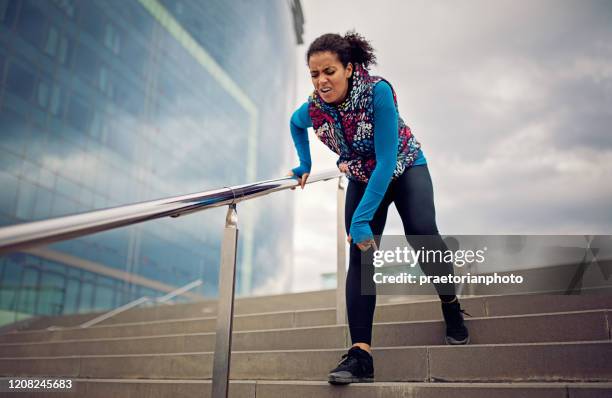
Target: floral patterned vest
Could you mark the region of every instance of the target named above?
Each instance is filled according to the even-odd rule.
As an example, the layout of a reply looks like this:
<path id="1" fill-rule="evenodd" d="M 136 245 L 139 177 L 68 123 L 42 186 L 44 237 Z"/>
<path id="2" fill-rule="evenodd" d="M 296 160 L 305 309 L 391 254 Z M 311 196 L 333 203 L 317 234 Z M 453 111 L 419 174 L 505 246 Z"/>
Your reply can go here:
<path id="1" fill-rule="evenodd" d="M 309 97 L 309 112 L 316 135 L 323 143 L 340 156 L 337 165 L 343 162 L 348 165 L 347 178 L 360 182 L 367 183 L 376 165 L 376 160 L 374 142 L 374 85 L 384 78 L 369 75 L 368 71 L 359 64 L 354 64 L 354 68 L 350 92 L 344 102 L 336 106 L 325 103 L 320 97 L 316 91 Z M 399 115 L 398 111 L 398 141 L 397 159 L 393 179 L 401 175 L 407 167 L 410 167 L 417 157 L 420 145 L 412 134 L 410 129 Z M 397 112 L 397 101 L 395 92 L 392 87 L 395 106 Z"/>

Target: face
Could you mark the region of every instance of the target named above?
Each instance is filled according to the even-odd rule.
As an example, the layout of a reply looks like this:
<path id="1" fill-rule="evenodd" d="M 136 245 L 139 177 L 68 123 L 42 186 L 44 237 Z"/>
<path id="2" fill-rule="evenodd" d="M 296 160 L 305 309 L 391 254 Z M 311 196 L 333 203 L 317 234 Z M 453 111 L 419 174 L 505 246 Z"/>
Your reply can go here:
<path id="1" fill-rule="evenodd" d="M 328 51 L 324 52 L 318 52 L 311 55 L 308 61 L 311 77 L 314 88 L 321 98 L 327 103 L 335 105 L 342 103 L 347 96 L 349 84 L 348 80 L 351 76 L 353 71 L 352 63 L 348 63 L 346 69 L 342 64 L 336 54 Z"/>

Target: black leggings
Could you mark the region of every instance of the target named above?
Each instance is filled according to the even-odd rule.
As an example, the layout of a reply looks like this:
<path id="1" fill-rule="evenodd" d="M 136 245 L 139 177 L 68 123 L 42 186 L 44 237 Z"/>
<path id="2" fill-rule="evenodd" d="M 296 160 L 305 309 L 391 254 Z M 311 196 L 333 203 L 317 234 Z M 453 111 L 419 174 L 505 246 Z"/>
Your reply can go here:
<path id="1" fill-rule="evenodd" d="M 439 249 L 445 251 L 446 246 L 439 234 L 436 224 L 432 182 L 427 165 L 409 167 L 400 177 L 390 183 L 386 193 L 370 224 L 372 231 L 376 238 L 378 246 L 385 226 L 389 204 L 394 203 L 401 218 L 405 235 L 430 235 L 422 241 L 412 236 L 408 243 L 414 248 L 419 248 L 423 246 L 427 250 Z M 352 343 L 361 342 L 371 344 L 373 318 L 376 302 L 376 295 L 361 295 L 361 252 L 354 241 L 350 246 L 350 257 L 346 283 L 346 296 L 348 319 Z M 365 192 L 367 184 L 350 181 L 347 189 L 345 211 L 345 226 L 348 234 L 353 214 Z M 420 265 L 424 273 L 428 275 L 446 275 L 453 273 L 452 263 L 431 263 L 431 267 Z M 363 268 L 369 275 L 364 275 L 364 283 L 369 284 L 368 291 L 375 291 L 375 285 L 373 281 L 374 268 L 372 264 Z M 445 302 L 453 300 L 455 296 L 454 286 L 449 289 L 448 284 L 441 295 L 441 289 L 437 287 L 440 298 Z"/>

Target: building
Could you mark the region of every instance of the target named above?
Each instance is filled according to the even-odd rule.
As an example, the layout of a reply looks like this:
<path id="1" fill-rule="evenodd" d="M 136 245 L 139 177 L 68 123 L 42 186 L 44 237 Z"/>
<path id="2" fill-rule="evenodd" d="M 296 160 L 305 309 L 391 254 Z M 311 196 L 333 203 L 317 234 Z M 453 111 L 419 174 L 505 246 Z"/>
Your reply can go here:
<path id="1" fill-rule="evenodd" d="M 94 0 L 0 0 L 0 225 L 9 225 L 282 176 L 292 162 L 287 124 L 295 89 L 295 44 L 301 42 L 302 20 L 299 1 L 143 0 L 110 1 Z M 0 306 L 6 323 L 33 314 L 62 314 L 112 308 L 144 295 L 161 295 L 201 277 L 205 282 L 198 294 L 215 295 L 217 288 L 220 241 L 226 209 L 218 209 L 176 219 L 160 220 L 0 257 Z M 238 207 L 241 232 L 238 262 L 237 293 L 246 294 L 290 282 L 292 235 L 292 204 L 289 196 L 281 193 L 270 200 L 263 198 Z"/>

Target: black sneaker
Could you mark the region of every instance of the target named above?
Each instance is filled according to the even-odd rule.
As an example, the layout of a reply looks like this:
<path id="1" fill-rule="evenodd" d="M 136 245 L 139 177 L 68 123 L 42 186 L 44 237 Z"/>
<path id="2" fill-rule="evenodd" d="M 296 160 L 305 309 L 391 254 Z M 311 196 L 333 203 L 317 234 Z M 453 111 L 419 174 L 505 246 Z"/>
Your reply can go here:
<path id="1" fill-rule="evenodd" d="M 341 360 L 336 368 L 330 371 L 328 377 L 328 381 L 330 384 L 339 385 L 353 383 L 359 383 L 374 382 L 374 377 L 373 358 L 368 352 L 356 346 L 349 349 L 348 353 L 343 355 Z"/>
<path id="2" fill-rule="evenodd" d="M 469 334 L 467 329 L 464 324 L 463 313 L 469 316 L 461 307 L 457 299 L 453 302 L 449 303 L 442 302 L 442 310 L 445 322 L 446 322 L 446 343 L 450 345 L 463 345 L 469 343 Z"/>

